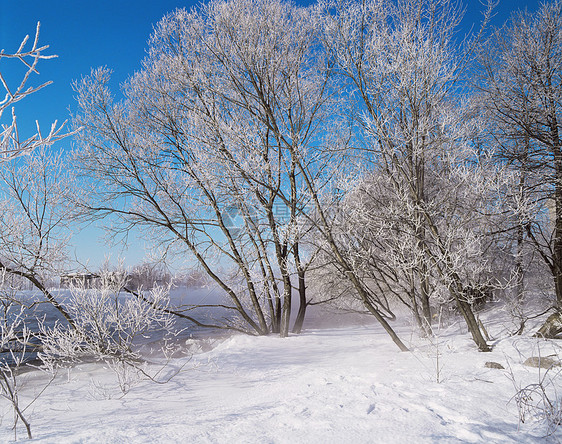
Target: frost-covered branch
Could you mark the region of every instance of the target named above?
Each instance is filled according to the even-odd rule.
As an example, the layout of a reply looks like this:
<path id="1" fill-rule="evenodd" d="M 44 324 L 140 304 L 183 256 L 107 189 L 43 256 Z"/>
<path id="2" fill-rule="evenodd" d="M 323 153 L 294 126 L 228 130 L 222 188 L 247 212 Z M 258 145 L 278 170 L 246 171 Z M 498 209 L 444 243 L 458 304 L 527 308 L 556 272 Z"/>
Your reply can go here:
<path id="1" fill-rule="evenodd" d="M 20 137 L 14 105 L 18 102 L 52 83 L 50 80 L 37 86 L 28 86 L 29 80 L 33 74 L 39 74 L 37 67 L 40 60 L 48 60 L 57 57 L 56 55 L 48 55 L 44 52 L 50 47 L 47 45 L 39 46 L 39 37 L 40 25 L 38 21 L 34 39 L 30 47 L 28 46 L 29 36 L 25 37 L 16 52 L 8 52 L 4 49 L 0 49 L 0 83 L 4 91 L 3 98 L 0 97 L 0 121 L 1 125 L 0 132 L 0 162 L 4 162 L 29 152 L 39 147 L 49 146 L 71 134 L 64 131 L 66 121 L 59 125 L 57 121 L 53 122 L 47 133 L 42 130 L 36 120 L 36 133 L 29 137 Z M 2 72 L 7 63 L 12 63 L 17 60 L 24 65 L 27 71 L 15 85 L 9 84 Z M 2 124 L 3 113 L 11 107 L 10 124 Z"/>

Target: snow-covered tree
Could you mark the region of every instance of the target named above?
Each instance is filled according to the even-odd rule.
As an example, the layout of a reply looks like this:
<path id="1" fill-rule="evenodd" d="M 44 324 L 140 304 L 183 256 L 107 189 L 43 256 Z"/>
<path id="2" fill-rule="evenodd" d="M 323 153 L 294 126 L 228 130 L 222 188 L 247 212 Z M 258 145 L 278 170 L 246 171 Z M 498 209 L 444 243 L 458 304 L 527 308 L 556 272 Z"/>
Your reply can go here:
<path id="1" fill-rule="evenodd" d="M 427 326 L 431 322 L 430 299 L 437 283 L 448 291 L 463 316 L 476 343 L 481 350 L 489 350 L 472 310 L 471 288 L 478 284 L 471 266 L 478 262 L 468 259 L 482 252 L 480 229 L 473 216 L 489 203 L 485 198 L 486 188 L 494 183 L 485 180 L 484 161 L 471 141 L 471 122 L 463 111 L 461 79 L 472 49 L 469 40 L 466 48 L 459 48 L 454 40 L 462 15 L 456 3 L 448 0 L 408 0 L 396 3 L 388 1 L 338 2 L 325 5 L 325 43 L 343 79 L 347 79 L 357 98 L 357 114 L 361 130 L 358 141 L 375 177 L 374 186 L 360 187 L 355 193 L 361 201 L 373 191 L 373 202 L 357 207 L 367 211 L 367 215 L 358 215 L 358 249 L 368 256 L 371 249 L 365 249 L 363 230 L 374 224 L 369 238 L 377 242 L 371 247 L 380 250 L 379 229 L 391 243 L 384 246 L 382 251 L 391 253 L 384 258 L 368 257 L 384 286 L 376 289 L 380 294 L 391 289 L 390 281 L 402 281 L 402 292 L 407 286 L 412 307 Z M 371 208 L 386 216 L 369 215 Z M 377 219 L 381 222 L 383 228 L 377 226 Z"/>
<path id="2" fill-rule="evenodd" d="M 167 16 L 156 26 L 142 70 L 131 78 L 125 89 L 126 100 L 114 105 L 107 84 L 109 72 L 99 69 L 76 85 L 81 111 L 75 121 L 86 129 L 81 136 L 83 148 L 77 153 L 82 170 L 97 180 L 88 208 L 97 214 L 111 214 L 120 218 L 125 231 L 133 226 L 145 227 L 168 253 L 190 254 L 225 293 L 230 303 L 224 305 L 242 320 L 244 326 L 228 325 L 262 334 L 278 330 L 284 337 L 289 331 L 295 275 L 298 281 L 301 309 L 296 328 L 300 329 L 306 306 L 304 274 L 307 262 L 299 242 L 307 225 L 298 223 L 308 198 L 296 164 L 320 164 L 321 160 L 307 153 L 325 114 L 327 70 L 318 47 L 312 11 L 277 1 L 221 1 L 209 3 L 191 11 L 179 10 Z"/>
<path id="3" fill-rule="evenodd" d="M 3 98 L 0 98 L 0 122 L 2 126 L 0 130 L 0 162 L 8 160 L 29 152 L 39 147 L 49 146 L 68 135 L 63 133 L 64 125 L 57 125 L 57 120 L 52 124 L 47 135 L 42 133 L 37 122 L 37 132 L 30 137 L 20 138 L 14 106 L 16 103 L 53 82 L 48 81 L 36 86 L 28 86 L 30 79 L 34 74 L 38 74 L 37 67 L 40 60 L 48 60 L 57 56 L 44 54 L 49 45 L 39 45 L 39 34 L 40 26 L 38 22 L 33 42 L 28 46 L 29 36 L 25 37 L 15 52 L 9 52 L 5 48 L 0 50 L 0 82 L 5 93 Z M 18 61 L 25 66 L 26 72 L 16 84 L 9 84 L 2 72 L 5 68 L 6 63 L 17 63 Z M 11 109 L 11 119 L 9 124 L 2 123 L 2 118 L 5 111 Z"/>
<path id="4" fill-rule="evenodd" d="M 55 121 L 46 135 L 42 133 L 37 122 L 37 132 L 29 137 L 20 138 L 15 111 L 16 103 L 52 83 L 48 81 L 36 86 L 29 86 L 33 76 L 37 74 L 38 61 L 51 59 L 57 56 L 44 54 L 49 45 L 39 46 L 39 33 L 40 27 L 38 22 L 33 42 L 29 45 L 29 36 L 25 37 L 16 51 L 0 50 L 0 82 L 5 92 L 0 104 L 0 124 L 4 112 L 11 109 L 11 122 L 3 125 L 0 134 L 0 193 L 2 197 L 0 204 L 0 270 L 24 279 L 44 294 L 48 301 L 55 306 L 70 323 L 70 318 L 47 288 L 46 279 L 59 271 L 65 258 L 65 246 L 68 236 L 64 229 L 68 221 L 69 209 L 66 196 L 70 182 L 61 156 L 49 154 L 47 150 L 52 144 L 71 134 L 62 132 L 65 124 L 59 125 Z M 2 73 L 5 69 L 19 62 L 25 66 L 25 72 L 17 83 L 11 84 Z"/>
<path id="5" fill-rule="evenodd" d="M 531 241 L 551 272 L 558 306 L 562 305 L 562 142 L 560 136 L 562 116 L 561 100 L 562 70 L 562 1 L 553 1 L 542 4 L 537 13 L 519 12 L 502 28 L 495 32 L 482 53 L 483 81 L 481 85 L 484 104 L 499 129 L 499 139 L 503 161 L 517 171 L 520 178 L 517 189 L 513 193 L 512 213 L 517 221 L 515 225 L 521 244 L 524 237 Z"/>
<path id="6" fill-rule="evenodd" d="M 59 276 L 67 264 L 66 248 L 70 235 L 68 228 L 73 211 L 68 198 L 69 190 L 72 186 L 67 167 L 60 154 L 50 154 L 43 148 L 34 151 L 26 156 L 4 163 L 0 169 L 0 195 L 2 199 L 0 205 L 0 269 L 12 275 L 21 277 L 42 293 L 46 299 L 50 303 L 71 323 L 71 319 L 48 288 L 47 281 L 54 276 Z"/>

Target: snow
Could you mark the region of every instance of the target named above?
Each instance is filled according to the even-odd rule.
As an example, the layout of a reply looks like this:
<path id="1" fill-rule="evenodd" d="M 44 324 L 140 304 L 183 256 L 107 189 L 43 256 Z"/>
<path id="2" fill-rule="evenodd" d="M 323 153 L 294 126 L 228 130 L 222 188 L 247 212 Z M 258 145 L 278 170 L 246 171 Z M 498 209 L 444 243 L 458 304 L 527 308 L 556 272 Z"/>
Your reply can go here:
<path id="1" fill-rule="evenodd" d="M 117 373 L 103 363 L 81 364 L 67 372 L 63 370 L 26 412 L 35 438 L 30 442 L 47 443 L 430 443 L 436 442 L 459 443 L 534 443 L 546 433 L 536 420 L 519 425 L 513 380 L 524 385 L 537 381 L 544 370 L 522 366 L 522 362 L 530 355 L 559 353 L 559 344 L 526 336 L 496 338 L 492 353 L 479 353 L 465 331 L 455 324 L 443 330 L 432 340 L 420 338 L 405 324 L 397 329 L 413 350 L 401 353 L 379 326 L 370 324 L 310 330 L 288 338 L 235 335 L 223 339 L 187 340 L 192 350 L 197 350 L 191 357 L 175 357 L 158 377 L 165 378 L 180 370 L 169 382 L 161 384 L 146 380 L 137 381 L 125 395 L 119 388 Z M 23 374 L 22 404 L 26 405 L 49 379 L 45 373 L 34 371 Z M 9 405 L 3 403 L 0 442 L 13 440 Z M 490 334 L 499 336 L 502 324 L 488 324 Z M 485 368 L 487 360 L 503 364 L 505 370 Z M 555 442 L 562 437 L 559 430 L 557 437 L 544 438 L 544 442 Z M 18 439 L 26 436 L 22 427 L 18 428 Z M 154 361 L 149 369 L 155 373 L 159 368 Z"/>

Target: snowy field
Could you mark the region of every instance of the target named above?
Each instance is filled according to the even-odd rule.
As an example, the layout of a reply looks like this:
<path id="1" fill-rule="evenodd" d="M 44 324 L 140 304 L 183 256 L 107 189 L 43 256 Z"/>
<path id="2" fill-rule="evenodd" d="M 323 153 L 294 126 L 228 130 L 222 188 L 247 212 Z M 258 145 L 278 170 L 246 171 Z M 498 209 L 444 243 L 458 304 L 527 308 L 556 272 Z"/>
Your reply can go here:
<path id="1" fill-rule="evenodd" d="M 543 438 L 545 430 L 538 421 L 531 420 L 519 425 L 514 383 L 525 386 L 536 381 L 546 371 L 521 365 L 528 356 L 560 354 L 560 341 L 540 341 L 529 336 L 505 337 L 494 341 L 494 352 L 479 353 L 459 323 L 445 328 L 431 341 L 417 337 L 407 325 L 397 330 L 412 348 L 412 352 L 400 352 L 380 327 L 369 320 L 369 324 L 306 330 L 304 334 L 287 338 L 235 336 L 219 339 L 188 340 L 193 356 L 176 358 L 157 376 L 161 380 L 181 369 L 169 382 L 161 384 L 129 376 L 132 387 L 124 394 L 119 387 L 118 373 L 102 363 L 81 364 L 69 371 L 60 371 L 56 378 L 26 411 L 35 438 L 30 442 L 47 443 L 431 443 L 511 443 L 559 442 L 562 434 Z M 22 405 L 26 405 L 49 379 L 47 375 L 34 371 L 23 375 Z M 0 442 L 13 441 L 10 407 L 3 403 Z M 487 322 L 491 337 L 505 335 L 506 323 Z M 487 360 L 503 364 L 504 370 L 485 368 Z M 25 430 L 19 426 L 18 439 L 25 439 Z M 148 369 L 154 373 L 158 368 L 154 362 Z"/>

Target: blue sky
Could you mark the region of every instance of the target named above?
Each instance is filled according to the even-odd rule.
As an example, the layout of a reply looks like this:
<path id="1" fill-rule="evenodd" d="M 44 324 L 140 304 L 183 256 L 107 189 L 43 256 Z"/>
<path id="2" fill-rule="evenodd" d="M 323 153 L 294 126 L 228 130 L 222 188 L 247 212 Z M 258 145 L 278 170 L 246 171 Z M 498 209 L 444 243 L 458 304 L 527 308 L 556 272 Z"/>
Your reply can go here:
<path id="1" fill-rule="evenodd" d="M 29 134 L 35 129 L 34 122 L 38 120 L 45 132 L 54 120 L 64 121 L 75 107 L 71 82 L 90 72 L 90 68 L 105 65 L 113 69 L 115 88 L 140 66 L 153 25 L 165 14 L 179 7 L 190 7 L 196 3 L 180 2 L 172 0 L 136 1 L 122 0 L 68 1 L 0 0 L 0 47 L 8 51 L 16 49 L 27 33 L 33 38 L 37 22 L 41 21 L 40 44 L 48 44 L 51 48 L 45 53 L 58 55 L 57 59 L 40 62 L 39 67 L 40 76 L 32 79 L 32 86 L 51 79 L 52 84 L 17 104 L 16 109 L 20 131 Z M 89 260 L 90 266 L 97 267 L 108 255 L 114 260 L 121 256 L 129 266 L 141 261 L 144 254 L 144 242 L 133 237 L 128 250 L 119 246 L 110 248 L 102 240 L 103 232 L 91 226 L 82 228 L 73 241 L 73 246 L 70 253 L 82 262 Z M 15 64 L 11 62 L 0 67 L 6 75 L 16 74 Z M 66 139 L 53 148 L 65 149 L 72 145 L 72 140 Z"/>
<path id="2" fill-rule="evenodd" d="M 39 65 L 40 76 L 32 79 L 32 84 L 52 80 L 53 84 L 17 104 L 16 111 L 21 131 L 28 134 L 33 130 L 36 119 L 46 131 L 55 118 L 62 122 L 68 118 L 69 110 L 75 109 L 71 82 L 87 74 L 92 67 L 107 66 L 114 70 L 114 79 L 115 88 L 139 67 L 144 56 L 152 27 L 163 15 L 180 7 L 190 8 L 200 2 L 183 2 L 175 0 L 96 0 L 90 1 L 0 0 L 0 48 L 8 52 L 16 49 L 26 33 L 33 37 L 37 21 L 41 22 L 40 43 L 50 45 L 49 54 L 58 54 L 58 59 L 45 61 Z M 135 241 L 128 251 L 117 248 L 110 249 L 99 240 L 101 232 L 90 227 L 84 230 L 74 241 L 74 252 L 82 262 L 89 256 L 91 265 L 98 265 L 109 252 L 115 258 L 120 255 L 126 256 L 126 263 L 131 265 L 140 261 L 144 254 L 142 241 Z M 527 7 L 531 12 L 536 9 L 540 1 L 502 0 L 496 11 L 494 25 L 499 26 L 508 18 L 511 11 Z M 478 25 L 482 8 L 480 0 L 465 0 L 466 14 L 463 26 Z M 17 75 L 16 71 L 10 71 L 15 65 L 11 63 L 0 66 L 4 76 Z M 70 147 L 73 141 L 68 139 L 59 143 L 58 148 L 63 149 Z"/>

